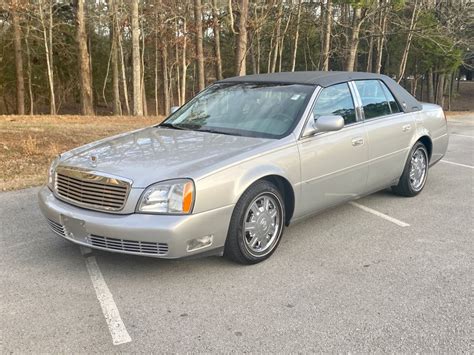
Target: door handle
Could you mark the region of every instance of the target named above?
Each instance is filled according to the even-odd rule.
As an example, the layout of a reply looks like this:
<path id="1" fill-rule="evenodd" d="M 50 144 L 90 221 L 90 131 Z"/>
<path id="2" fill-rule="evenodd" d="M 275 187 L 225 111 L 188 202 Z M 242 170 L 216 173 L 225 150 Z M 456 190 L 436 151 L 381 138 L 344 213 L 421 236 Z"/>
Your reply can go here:
<path id="1" fill-rule="evenodd" d="M 411 130 L 411 125 L 409 124 L 405 124 L 407 125 L 402 126 L 402 130 L 403 132 L 407 132 Z"/>
<path id="2" fill-rule="evenodd" d="M 352 146 L 356 146 L 363 145 L 364 143 L 364 139 L 361 137 L 357 137 L 352 139 Z"/>

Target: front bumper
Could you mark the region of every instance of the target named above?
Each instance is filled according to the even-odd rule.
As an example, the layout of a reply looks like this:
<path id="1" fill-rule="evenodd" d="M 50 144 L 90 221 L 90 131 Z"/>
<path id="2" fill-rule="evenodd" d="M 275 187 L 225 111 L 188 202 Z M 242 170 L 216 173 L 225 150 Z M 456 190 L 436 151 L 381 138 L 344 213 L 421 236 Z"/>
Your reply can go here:
<path id="1" fill-rule="evenodd" d="M 132 214 L 125 215 L 111 214 L 83 209 L 58 200 L 47 187 L 43 187 L 38 194 L 40 210 L 47 219 L 53 232 L 74 243 L 92 248 L 128 254 L 141 255 L 164 258 L 179 258 L 191 256 L 203 253 L 210 254 L 221 254 L 224 246 L 233 209 L 232 205 L 196 214 L 186 215 L 166 215 Z M 187 249 L 189 241 L 201 237 L 212 235 L 212 244 L 200 249 L 189 251 Z"/>

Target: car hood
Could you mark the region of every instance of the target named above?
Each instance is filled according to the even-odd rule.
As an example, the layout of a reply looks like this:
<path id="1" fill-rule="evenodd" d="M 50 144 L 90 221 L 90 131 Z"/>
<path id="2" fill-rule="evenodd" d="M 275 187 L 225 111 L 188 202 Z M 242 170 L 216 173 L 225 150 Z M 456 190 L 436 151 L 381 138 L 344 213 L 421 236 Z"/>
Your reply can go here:
<path id="1" fill-rule="evenodd" d="M 178 130 L 156 127 L 150 127 L 144 129 L 117 136 L 83 146 L 66 153 L 62 157 L 60 165 L 87 169 L 97 172 L 101 172 L 133 180 L 133 188 L 144 188 L 153 183 L 169 179 L 189 177 L 195 179 L 216 169 L 224 166 L 239 154 L 244 154 L 272 140 L 261 138 L 234 136 L 203 132 L 184 130 Z"/>

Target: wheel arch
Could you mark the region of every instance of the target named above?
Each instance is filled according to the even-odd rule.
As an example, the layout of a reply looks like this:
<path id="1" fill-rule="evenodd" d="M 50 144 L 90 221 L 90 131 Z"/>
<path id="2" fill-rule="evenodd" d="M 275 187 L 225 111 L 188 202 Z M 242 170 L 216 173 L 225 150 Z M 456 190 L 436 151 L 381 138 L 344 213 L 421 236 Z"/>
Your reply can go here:
<path id="1" fill-rule="evenodd" d="M 270 182 L 276 186 L 282 195 L 283 197 L 285 208 L 285 225 L 288 226 L 290 222 L 294 212 L 295 204 L 295 197 L 294 190 L 291 184 L 287 179 L 280 175 L 267 175 L 259 179 Z"/>
<path id="2" fill-rule="evenodd" d="M 247 189 L 255 183 L 259 181 L 267 181 L 275 185 L 282 195 L 286 214 L 285 219 L 285 225 L 289 225 L 295 209 L 296 198 L 295 191 L 291 182 L 285 175 L 283 171 L 278 171 L 278 169 L 263 169 L 260 165 L 258 173 L 250 171 L 234 186 L 238 188 L 237 189 L 234 194 L 236 203 Z"/>
<path id="3" fill-rule="evenodd" d="M 428 135 L 424 135 L 420 137 L 419 137 L 415 143 L 417 142 L 421 142 L 426 148 L 428 152 L 428 158 L 429 162 L 431 159 L 433 148 L 433 143 L 431 139 Z"/>

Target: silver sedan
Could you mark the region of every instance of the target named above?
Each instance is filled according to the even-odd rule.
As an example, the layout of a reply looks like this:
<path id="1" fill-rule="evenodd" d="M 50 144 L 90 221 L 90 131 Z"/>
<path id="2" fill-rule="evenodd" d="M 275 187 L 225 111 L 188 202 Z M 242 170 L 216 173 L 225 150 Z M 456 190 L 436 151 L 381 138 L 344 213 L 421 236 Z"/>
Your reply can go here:
<path id="1" fill-rule="evenodd" d="M 312 215 L 332 206 L 390 187 L 397 194 L 410 197 L 422 192 L 429 168 L 444 156 L 448 142 L 445 114 L 439 106 L 419 102 L 387 76 L 365 73 L 325 72 L 297 72 L 246 76 L 226 79 L 213 84 L 158 125 L 98 141 L 62 154 L 52 162 L 49 173 L 49 182 L 39 193 L 39 205 L 51 228 L 56 234 L 77 244 L 108 251 L 165 258 L 178 258 L 198 255 L 223 255 L 242 264 L 252 264 L 265 260 L 276 250 L 285 228 L 292 222 Z"/>

